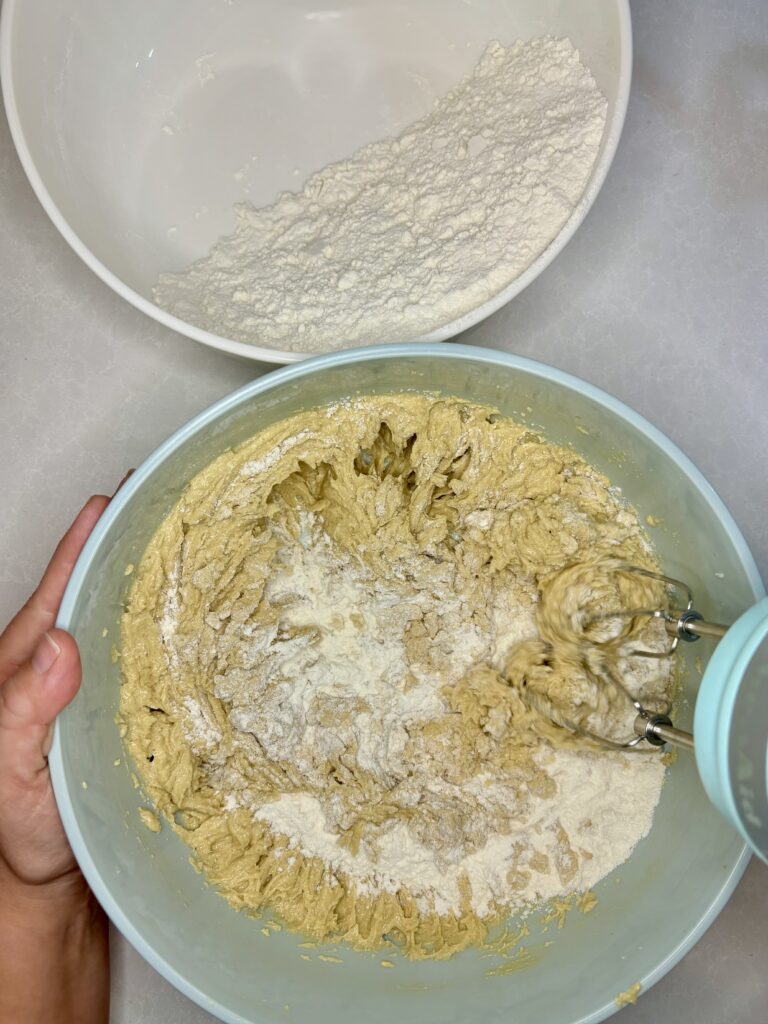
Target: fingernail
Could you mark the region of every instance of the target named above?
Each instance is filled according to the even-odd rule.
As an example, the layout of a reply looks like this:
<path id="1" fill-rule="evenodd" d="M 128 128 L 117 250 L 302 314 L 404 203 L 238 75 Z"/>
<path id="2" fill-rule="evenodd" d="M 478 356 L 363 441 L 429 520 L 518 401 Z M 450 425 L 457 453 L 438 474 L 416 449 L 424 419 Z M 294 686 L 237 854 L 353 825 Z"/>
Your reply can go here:
<path id="1" fill-rule="evenodd" d="M 46 673 L 54 663 L 60 654 L 60 647 L 48 633 L 45 633 L 39 642 L 32 657 L 32 666 L 38 674 L 42 674 Z"/>
<path id="2" fill-rule="evenodd" d="M 111 496 L 113 499 L 119 491 L 127 481 L 134 472 L 135 470 L 134 468 L 130 468 L 123 477 L 117 486 L 114 492 Z"/>

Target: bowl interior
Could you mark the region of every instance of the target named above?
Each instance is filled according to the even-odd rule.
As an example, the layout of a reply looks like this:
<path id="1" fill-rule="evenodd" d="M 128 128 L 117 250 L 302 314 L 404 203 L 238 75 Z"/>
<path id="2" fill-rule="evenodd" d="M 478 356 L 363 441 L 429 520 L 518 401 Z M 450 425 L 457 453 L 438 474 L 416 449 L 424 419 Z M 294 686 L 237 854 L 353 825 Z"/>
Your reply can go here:
<path id="1" fill-rule="evenodd" d="M 311 0 L 181 0 L 137 6 L 129 0 L 101 4 L 88 0 L 6 0 L 4 76 L 12 128 L 31 180 L 56 222 L 93 268 L 146 311 L 159 271 L 180 269 L 207 252 L 218 236 L 234 230 L 233 204 L 243 200 L 268 205 L 281 191 L 298 189 L 308 174 L 352 154 L 360 145 L 397 132 L 430 109 L 434 100 L 470 70 L 489 41 L 496 38 L 506 43 L 545 34 L 570 37 L 606 95 L 609 109 L 602 156 L 614 150 L 623 117 L 628 21 L 625 0 L 524 0 L 470 4 L 460 0 L 423 0 L 419 3 L 348 0 L 320 10 Z M 595 178 L 606 172 L 598 157 Z"/>
<path id="2" fill-rule="evenodd" d="M 760 594 L 760 578 L 737 530 L 709 486 L 662 435 L 605 395 L 535 363 L 470 348 L 426 346 L 350 353 L 295 367 L 256 381 L 189 424 L 144 464 L 112 503 L 82 557 L 65 598 L 60 623 L 76 634 L 83 656 L 85 686 L 61 719 L 51 757 L 56 792 L 69 836 L 91 884 L 120 929 L 162 973 L 202 1005 L 229 1021 L 317 1020 L 319 1024 L 358 1024 L 361 1016 L 374 1024 L 399 1020 L 406 1024 L 462 1024 L 473 1019 L 497 1024 L 571 1024 L 602 1019 L 615 1009 L 615 997 L 636 982 L 651 984 L 680 957 L 719 910 L 746 863 L 742 841 L 708 803 L 691 757 L 681 755 L 669 772 L 651 834 L 639 844 L 630 860 L 597 886 L 598 907 L 588 915 L 572 911 L 561 931 L 531 919 L 527 964 L 510 974 L 487 975 L 501 961 L 472 950 L 444 963 L 408 963 L 394 956 L 395 969 L 383 971 L 379 957 L 337 949 L 342 964 L 317 959 L 322 950 L 302 950 L 300 937 L 283 931 L 264 937 L 257 922 L 234 912 L 206 886 L 188 863 L 188 849 L 166 829 L 155 837 L 138 822 L 142 792 L 134 786 L 114 721 L 119 691 L 119 668 L 111 654 L 119 639 L 119 618 L 129 584 L 123 568 L 137 562 L 161 517 L 173 506 L 189 477 L 226 449 L 292 412 L 352 394 L 409 389 L 436 390 L 492 405 L 543 430 L 548 438 L 571 445 L 610 476 L 642 513 L 663 519 L 653 534 L 666 571 L 691 581 L 701 612 L 717 621 L 731 621 Z M 691 664 L 686 687 L 692 702 L 701 677 Z M 690 708 L 680 722 L 690 727 Z"/>

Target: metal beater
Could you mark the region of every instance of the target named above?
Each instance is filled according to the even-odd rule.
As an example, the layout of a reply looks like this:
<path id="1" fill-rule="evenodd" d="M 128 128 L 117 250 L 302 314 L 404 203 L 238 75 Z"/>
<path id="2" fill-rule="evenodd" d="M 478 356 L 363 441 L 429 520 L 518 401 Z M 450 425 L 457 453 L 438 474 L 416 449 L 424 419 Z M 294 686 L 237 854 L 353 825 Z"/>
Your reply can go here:
<path id="1" fill-rule="evenodd" d="M 670 609 L 644 609 L 622 610 L 612 613 L 607 612 L 594 617 L 594 622 L 612 617 L 625 618 L 648 618 L 663 622 L 666 634 L 672 639 L 669 648 L 660 652 L 637 649 L 632 650 L 632 655 L 653 658 L 664 658 L 672 655 L 681 641 L 691 643 L 705 637 L 721 640 L 729 628 L 721 624 L 708 622 L 694 607 L 693 593 L 684 581 L 622 562 L 616 571 L 639 575 L 663 584 L 670 595 Z M 694 745 L 693 735 L 675 727 L 667 714 L 652 711 L 644 707 L 621 686 L 620 688 L 631 702 L 637 712 L 634 722 L 635 736 L 623 745 L 631 749 L 644 740 L 653 746 L 662 746 L 669 742 L 693 751 Z"/>
<path id="2" fill-rule="evenodd" d="M 628 702 L 628 712 L 634 713 L 633 734 L 625 740 L 613 741 L 571 720 L 548 701 L 547 696 L 518 681 L 509 680 L 532 708 L 555 723 L 610 749 L 639 750 L 643 742 L 657 748 L 669 742 L 694 751 L 699 776 L 712 803 L 737 830 L 755 853 L 768 863 L 768 596 L 744 611 L 730 628 L 706 621 L 694 608 L 692 591 L 684 582 L 627 563 L 611 562 L 609 571 L 636 574 L 665 585 L 671 607 L 609 610 L 580 620 L 582 633 L 605 620 L 648 618 L 661 621 L 670 644 L 662 651 L 620 648 L 632 630 L 632 622 L 619 637 L 602 641 L 591 634 L 577 638 L 582 666 L 596 688 L 597 701 L 609 699 L 612 691 Z M 616 669 L 616 654 L 655 658 L 671 656 L 681 642 L 694 642 L 705 636 L 719 641 L 702 677 L 696 701 L 694 718 L 695 750 L 692 735 L 673 726 L 666 709 L 645 708 L 625 687 Z"/>
<path id="3" fill-rule="evenodd" d="M 542 695 L 531 691 L 522 691 L 523 698 L 533 709 L 549 718 L 557 724 L 610 749 L 638 750 L 643 741 L 654 747 L 660 747 L 669 742 L 693 751 L 694 743 L 692 734 L 676 728 L 666 711 L 645 707 L 630 694 L 611 664 L 611 659 L 601 659 L 597 670 L 594 658 L 584 657 L 584 669 L 599 686 L 608 687 L 630 704 L 635 713 L 632 736 L 622 741 L 610 739 L 574 722 Z M 633 649 L 627 653 L 634 656 L 658 659 L 672 656 L 681 641 L 691 643 L 703 637 L 721 639 L 729 627 L 707 621 L 695 610 L 692 591 L 685 582 L 627 563 L 619 562 L 611 565 L 611 572 L 634 574 L 663 584 L 670 596 L 670 608 L 611 609 L 590 617 L 584 623 L 585 628 L 603 621 L 620 619 L 631 620 L 645 618 L 661 621 L 671 642 L 667 648 L 660 651 Z M 598 650 L 603 646 L 602 641 L 589 639 L 588 644 Z"/>

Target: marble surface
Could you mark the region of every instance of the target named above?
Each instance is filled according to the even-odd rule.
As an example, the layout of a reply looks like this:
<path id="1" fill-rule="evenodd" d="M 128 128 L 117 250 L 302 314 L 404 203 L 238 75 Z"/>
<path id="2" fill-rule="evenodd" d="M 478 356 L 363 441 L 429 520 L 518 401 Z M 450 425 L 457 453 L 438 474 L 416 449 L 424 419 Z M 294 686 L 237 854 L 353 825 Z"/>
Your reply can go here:
<path id="1" fill-rule="evenodd" d="M 768 375 L 766 263 L 768 259 L 768 8 L 762 0 L 689 5 L 648 0 L 634 5 L 635 73 L 627 125 L 614 167 L 588 220 L 560 257 L 514 302 L 461 339 L 532 356 L 577 374 L 616 394 L 657 424 L 693 458 L 731 508 L 764 573 L 768 576 L 768 416 L 764 390 Z M 4 120 L 0 124 L 0 291 L 0 477 L 2 541 L 0 548 L 0 622 L 5 622 L 33 586 L 57 538 L 90 492 L 108 491 L 176 427 L 214 400 L 268 368 L 231 360 L 163 329 L 117 297 L 80 262 L 44 215 L 20 168 Z M 764 1021 L 768 1002 L 768 869 L 753 862 L 728 906 L 692 952 L 620 1019 L 637 1024 L 662 1020 L 716 1024 Z M 112 1021 L 116 1024 L 202 1024 L 213 1019 L 182 998 L 115 935 Z"/>

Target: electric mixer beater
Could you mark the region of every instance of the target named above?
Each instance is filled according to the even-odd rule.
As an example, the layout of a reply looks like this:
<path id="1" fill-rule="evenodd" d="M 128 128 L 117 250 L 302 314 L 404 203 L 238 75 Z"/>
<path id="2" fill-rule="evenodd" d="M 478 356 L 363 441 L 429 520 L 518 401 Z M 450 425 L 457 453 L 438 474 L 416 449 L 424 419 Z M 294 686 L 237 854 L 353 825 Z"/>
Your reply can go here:
<path id="1" fill-rule="evenodd" d="M 625 579 L 641 578 L 659 586 L 668 599 L 668 607 L 606 609 L 580 617 L 577 637 L 565 638 L 579 653 L 581 667 L 594 685 L 599 702 L 625 706 L 628 727 L 626 736 L 606 736 L 530 685 L 524 675 L 508 680 L 532 709 L 562 727 L 598 745 L 615 750 L 638 751 L 673 744 L 695 752 L 698 771 L 710 799 L 762 859 L 768 861 L 768 597 L 747 611 L 730 627 L 706 621 L 695 608 L 691 588 L 682 581 L 614 559 L 605 559 L 588 565 L 590 571 Z M 660 659 L 672 656 L 681 643 L 693 643 L 704 637 L 719 641 L 704 673 L 696 700 L 693 734 L 675 728 L 669 716 L 669 707 L 647 707 L 630 693 L 621 677 L 617 656 Z M 645 619 L 660 623 L 668 642 L 658 649 L 628 648 L 627 639 Z M 566 592 L 569 576 L 583 568 L 577 564 L 561 572 L 559 596 Z M 618 630 L 599 632 L 612 623 L 624 624 Z"/>

